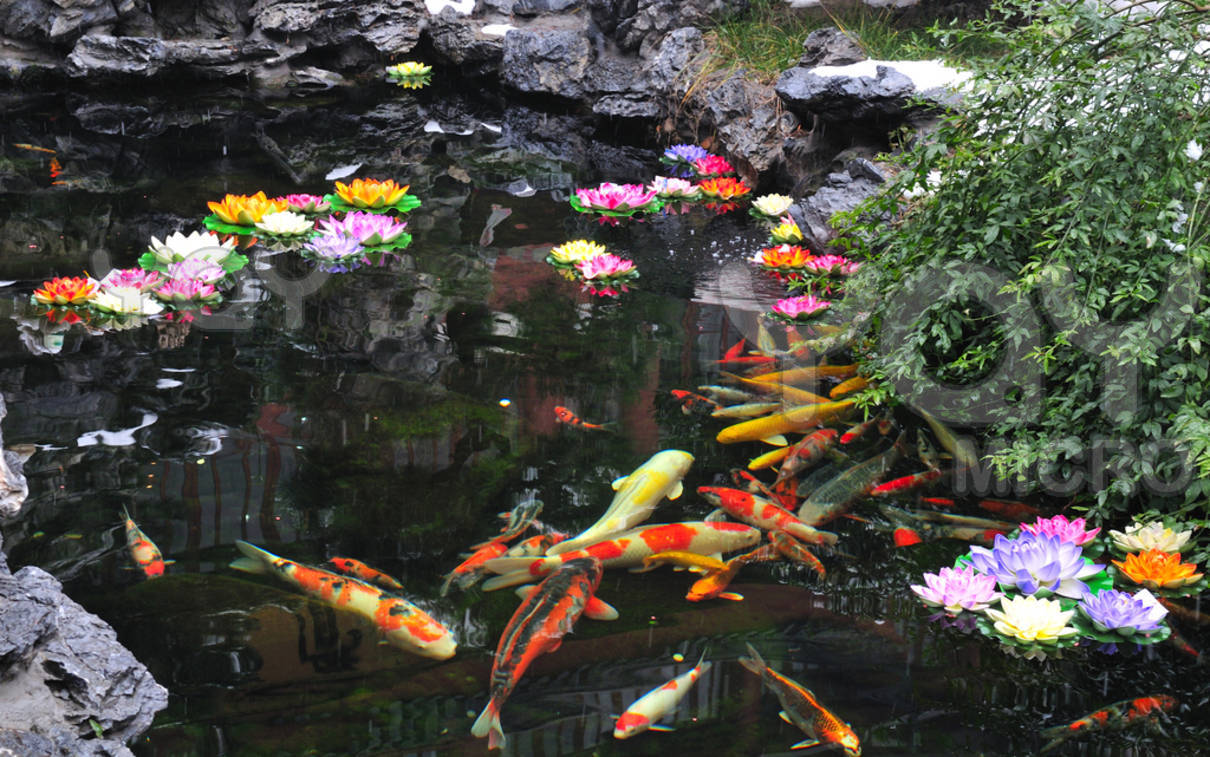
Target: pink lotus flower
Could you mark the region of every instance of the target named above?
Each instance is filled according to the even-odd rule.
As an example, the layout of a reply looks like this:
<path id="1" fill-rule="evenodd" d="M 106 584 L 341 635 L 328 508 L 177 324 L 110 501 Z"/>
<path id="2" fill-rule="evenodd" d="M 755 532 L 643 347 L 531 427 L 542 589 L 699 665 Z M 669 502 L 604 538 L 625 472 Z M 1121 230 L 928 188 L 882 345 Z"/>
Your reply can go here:
<path id="1" fill-rule="evenodd" d="M 818 256 L 806 263 L 804 267 L 817 274 L 827 274 L 850 275 L 861 267 L 862 263 L 849 260 L 844 256 L 832 254 Z"/>
<path id="2" fill-rule="evenodd" d="M 694 161 L 693 166 L 699 177 L 714 176 L 719 176 L 734 173 L 734 168 L 726 159 L 720 156 L 713 155 L 709 155 Z"/>
<path id="3" fill-rule="evenodd" d="M 306 213 L 320 213 L 330 210 L 330 203 L 324 200 L 322 196 L 307 194 L 291 194 L 277 199 L 283 199 L 288 203 L 290 210 Z"/>
<path id="4" fill-rule="evenodd" d="M 656 192 L 647 190 L 640 184 L 627 184 L 621 185 L 605 181 L 596 189 L 576 189 L 575 194 L 581 206 L 589 210 L 624 212 L 641 209 L 651 204 L 656 196 Z"/>
<path id="5" fill-rule="evenodd" d="M 213 284 L 223 278 L 227 274 L 221 267 L 207 260 L 199 258 L 186 258 L 188 259 L 167 265 L 167 278 L 175 280 L 197 280 L 207 284 Z"/>
<path id="6" fill-rule="evenodd" d="M 155 271 L 149 271 L 141 269 L 133 268 L 129 269 L 113 269 L 100 281 L 101 288 L 106 290 L 120 288 L 127 289 L 131 288 L 143 291 L 153 288 L 160 283 L 160 274 Z"/>
<path id="7" fill-rule="evenodd" d="M 154 290 L 155 296 L 162 300 L 175 303 L 200 302 L 210 302 L 219 299 L 220 295 L 213 285 L 204 282 L 196 279 L 170 279 Z"/>
<path id="8" fill-rule="evenodd" d="M 636 270 L 633 261 L 628 260 L 609 253 L 605 253 L 577 262 L 576 267 L 583 279 L 590 281 L 595 280 L 610 279 L 629 275 Z"/>
<path id="9" fill-rule="evenodd" d="M 654 191 L 661 199 L 694 200 L 701 197 L 701 190 L 693 183 L 685 179 L 656 176 L 648 187 L 649 191 Z"/>
<path id="10" fill-rule="evenodd" d="M 798 297 L 779 300 L 772 306 L 772 310 L 776 313 L 791 319 L 805 318 L 829 308 L 832 303 L 828 301 L 817 299 L 812 294 Z"/>
<path id="11" fill-rule="evenodd" d="M 1081 546 L 1093 540 L 1100 531 L 1100 527 L 1085 531 L 1086 522 L 1084 518 L 1076 518 L 1069 521 L 1065 516 L 1060 514 L 1048 519 L 1040 517 L 1034 524 L 1021 524 L 1021 530 L 1032 534 L 1058 536 L 1062 541 Z"/>
<path id="12" fill-rule="evenodd" d="M 925 585 L 911 585 L 911 590 L 921 598 L 927 605 L 943 607 L 946 612 L 953 614 L 968 611 L 980 612 L 1001 598 L 1002 594 L 996 591 L 996 579 L 992 576 L 983 575 L 968 567 L 958 569 L 944 567 L 936 574 L 924 573 Z"/>
<path id="13" fill-rule="evenodd" d="M 389 216 L 360 211 L 351 211 L 341 220 L 333 217 L 319 221 L 321 234 L 342 235 L 354 238 L 361 244 L 368 247 L 390 244 L 400 237 L 405 231 L 407 223 L 403 221 L 398 221 Z"/>

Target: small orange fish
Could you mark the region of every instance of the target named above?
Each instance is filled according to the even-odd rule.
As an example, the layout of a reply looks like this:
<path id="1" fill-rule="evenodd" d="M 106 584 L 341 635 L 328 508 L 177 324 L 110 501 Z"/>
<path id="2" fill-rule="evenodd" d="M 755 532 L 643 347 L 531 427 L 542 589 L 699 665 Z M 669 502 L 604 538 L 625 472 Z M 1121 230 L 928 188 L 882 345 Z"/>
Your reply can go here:
<path id="1" fill-rule="evenodd" d="M 822 745 L 840 747 L 848 757 L 860 757 L 861 749 L 858 737 L 849 725 L 843 722 L 820 703 L 811 691 L 795 681 L 778 673 L 767 665 L 752 645 L 748 644 L 749 657 L 741 657 L 737 660 L 748 670 L 758 675 L 764 684 L 774 692 L 783 708 L 782 717 L 812 738 L 792 745 L 791 749 L 805 749 Z"/>
<path id="2" fill-rule="evenodd" d="M 790 560 L 806 565 L 816 572 L 820 579 L 826 578 L 826 569 L 817 557 L 802 543 L 785 531 L 778 530 L 769 532 L 769 539 L 780 555 Z"/>
<path id="3" fill-rule="evenodd" d="M 403 585 L 387 574 L 371 567 L 362 562 L 355 559 L 342 557 L 332 557 L 327 561 L 341 572 L 359 579 L 389 590 L 403 590 Z"/>
<path id="4" fill-rule="evenodd" d="M 563 406 L 555 406 L 554 412 L 558 421 L 572 426 L 592 430 L 608 430 L 605 425 L 585 422 L 569 409 Z"/>
<path id="5" fill-rule="evenodd" d="M 52 158 L 50 162 L 49 170 L 51 179 L 57 178 L 62 172 L 62 167 L 57 158 Z"/>
<path id="6" fill-rule="evenodd" d="M 123 514 L 128 548 L 135 562 L 148 579 L 160 577 L 164 574 L 165 566 L 175 561 L 169 560 L 165 561 L 158 547 L 143 533 L 130 516 L 127 510 L 123 507 Z"/>
<path id="7" fill-rule="evenodd" d="M 440 590 L 440 596 L 446 596 L 451 586 L 456 582 L 460 588 L 465 589 L 472 585 L 485 575 L 487 571 L 483 564 L 488 560 L 502 556 L 508 549 L 507 542 L 497 539 L 488 542 L 480 547 L 461 563 L 448 573 Z"/>
<path id="8" fill-rule="evenodd" d="M 721 408 L 721 404 L 711 399 L 696 393 L 685 390 L 674 389 L 669 391 L 673 397 L 681 402 L 681 408 L 683 413 L 687 415 L 696 412 L 706 413 Z"/>
<path id="9" fill-rule="evenodd" d="M 34 145 L 26 143 L 14 143 L 14 147 L 27 150 L 52 154 L 56 152 L 55 150 Z"/>

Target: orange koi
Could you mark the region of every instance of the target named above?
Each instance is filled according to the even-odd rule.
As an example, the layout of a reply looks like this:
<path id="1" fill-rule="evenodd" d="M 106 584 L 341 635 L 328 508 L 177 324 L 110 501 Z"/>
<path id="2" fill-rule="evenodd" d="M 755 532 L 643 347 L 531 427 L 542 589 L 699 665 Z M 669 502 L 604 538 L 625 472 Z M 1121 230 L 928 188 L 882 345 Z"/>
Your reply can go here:
<path id="1" fill-rule="evenodd" d="M 834 400 L 846 394 L 861 390 L 867 387 L 869 383 L 868 379 L 860 376 L 856 376 L 843 381 L 832 389 L 829 393 L 829 397 Z"/>
<path id="2" fill-rule="evenodd" d="M 825 377 L 845 379 L 855 376 L 857 371 L 857 364 L 843 366 L 817 365 L 794 368 L 752 376 L 752 380 L 757 381 L 791 384 L 814 382 Z"/>
<path id="3" fill-rule="evenodd" d="M 816 572 L 822 580 L 826 576 L 826 569 L 815 555 L 800 542 L 788 533 L 781 530 L 769 532 L 769 538 L 779 554 L 792 561 L 806 565 Z"/>
<path id="4" fill-rule="evenodd" d="M 700 412 L 702 413 L 711 412 L 722 407 L 720 403 L 696 393 L 685 390 L 674 389 L 669 391 L 673 397 L 681 402 L 681 409 L 684 414 L 688 415 L 694 412 Z"/>
<path id="5" fill-rule="evenodd" d="M 608 430 L 606 425 L 585 422 L 569 409 L 563 406 L 555 406 L 554 411 L 556 417 L 559 422 L 575 427 L 592 430 Z"/>
<path id="6" fill-rule="evenodd" d="M 446 596 L 451 586 L 456 582 L 461 589 L 467 589 L 479 580 L 487 571 L 484 565 L 489 560 L 500 557 L 508 550 L 507 542 L 498 539 L 488 542 L 473 552 L 473 553 L 446 575 L 445 580 L 440 590 L 440 596 Z"/>
<path id="7" fill-rule="evenodd" d="M 53 179 L 57 178 L 62 172 L 62 167 L 57 158 L 52 158 L 50 162 L 49 169 L 50 177 Z"/>
<path id="8" fill-rule="evenodd" d="M 403 590 L 403 585 L 394 578 L 355 559 L 342 557 L 332 557 L 327 561 L 343 573 L 376 585 L 382 588 L 390 590 Z"/>
<path id="9" fill-rule="evenodd" d="M 601 562 L 591 556 L 568 561 L 546 577 L 516 610 L 506 626 L 498 643 L 490 676 L 490 700 L 470 730 L 476 738 L 489 737 L 489 749 L 503 748 L 506 742 L 500 719 L 502 705 L 533 661 L 542 654 L 556 651 L 561 644 L 563 636 L 571 630 L 599 586 L 603 570 Z"/>
<path id="10" fill-rule="evenodd" d="M 128 548 L 134 561 L 148 579 L 160 577 L 164 574 L 165 566 L 174 562 L 173 560 L 164 560 L 158 547 L 143 533 L 130 516 L 127 510 L 123 507 L 123 513 Z"/>
<path id="11" fill-rule="evenodd" d="M 834 429 L 822 428 L 807 435 L 793 446 L 781 466 L 776 480 L 775 485 L 796 474 L 818 460 L 834 446 L 837 440 L 838 432 Z"/>
<path id="12" fill-rule="evenodd" d="M 741 657 L 737 660 L 748 670 L 758 675 L 764 684 L 774 692 L 783 708 L 781 715 L 783 719 L 799 728 L 811 738 L 793 745 L 791 749 L 804 749 L 822 745 L 840 747 L 849 757 L 861 757 L 860 741 L 850 726 L 839 719 L 821 704 L 810 690 L 793 680 L 776 672 L 767 665 L 752 645 L 748 643 L 747 647 L 750 657 Z"/>
<path id="13" fill-rule="evenodd" d="M 14 147 L 27 150 L 51 154 L 55 154 L 56 150 L 33 145 L 26 143 L 14 143 Z"/>
<path id="14" fill-rule="evenodd" d="M 733 558 L 725 563 L 723 568 L 709 572 L 693 584 L 686 596 L 687 601 L 695 602 L 718 598 L 742 602 L 743 596 L 737 593 L 724 591 L 743 566 L 752 562 L 775 559 L 777 555 L 776 548 L 772 545 L 765 545 L 750 552 Z"/>
<path id="15" fill-rule="evenodd" d="M 901 526 L 894 529 L 892 534 L 893 542 L 896 547 L 905 547 L 923 543 L 923 540 L 919 533 L 913 529 Z"/>
<path id="16" fill-rule="evenodd" d="M 644 568 L 654 568 L 666 564 L 671 564 L 679 570 L 686 569 L 696 572 L 706 572 L 720 570 L 724 568 L 726 564 L 717 558 L 692 552 L 668 550 L 643 558 L 642 564 Z"/>
<path id="17" fill-rule="evenodd" d="M 1041 752 L 1046 752 L 1070 739 L 1093 731 L 1118 730 L 1142 724 L 1157 726 L 1159 714 L 1170 712 L 1180 703 L 1171 696 L 1161 694 L 1116 702 L 1068 724 L 1044 729 L 1040 735 L 1051 740 L 1041 748 Z"/>
<path id="18" fill-rule="evenodd" d="M 868 496 L 875 497 L 882 497 L 894 495 L 937 481 L 943 476 L 944 470 L 928 470 L 922 472 L 895 479 L 877 486 L 870 490 Z"/>
<path id="19" fill-rule="evenodd" d="M 697 489 L 698 494 L 716 507 L 720 507 L 733 517 L 741 521 L 765 530 L 782 530 L 810 544 L 834 545 L 839 538 L 834 533 L 818 530 L 802 521 L 789 511 L 770 501 L 740 490 L 731 488 L 702 486 Z"/>
<path id="20" fill-rule="evenodd" d="M 442 660 L 452 657 L 455 653 L 457 645 L 450 631 L 435 619 L 405 598 L 384 592 L 376 586 L 359 579 L 304 565 L 279 556 L 238 539 L 234 544 L 244 556 L 233 561 L 229 567 L 254 574 L 270 573 L 330 606 L 350 610 L 373 622 L 388 644 L 425 657 Z"/>
<path id="21" fill-rule="evenodd" d="M 954 507 L 956 504 L 955 499 L 949 498 L 925 497 L 920 500 L 924 504 L 940 507 Z"/>
<path id="22" fill-rule="evenodd" d="M 1158 601 L 1174 616 L 1198 625 L 1210 625 L 1210 617 L 1200 612 L 1184 606 L 1170 599 L 1161 596 Z"/>
<path id="23" fill-rule="evenodd" d="M 979 507 L 995 514 L 1018 521 L 1024 521 L 1041 515 L 1041 511 L 1037 508 L 1021 502 L 993 499 L 985 499 L 977 503 Z"/>
<path id="24" fill-rule="evenodd" d="M 1192 657 L 1200 664 L 1201 659 L 1201 653 L 1196 649 L 1169 624 L 1170 632 L 1169 641 L 1181 652 Z"/>

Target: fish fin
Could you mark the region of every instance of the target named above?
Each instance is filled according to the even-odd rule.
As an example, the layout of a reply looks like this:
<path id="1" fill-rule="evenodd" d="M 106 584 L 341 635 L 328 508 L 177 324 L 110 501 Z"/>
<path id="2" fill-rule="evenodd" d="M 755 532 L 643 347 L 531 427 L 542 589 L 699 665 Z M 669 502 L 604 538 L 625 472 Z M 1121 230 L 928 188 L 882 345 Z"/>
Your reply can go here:
<path id="1" fill-rule="evenodd" d="M 671 732 L 677 730 L 674 727 L 660 724 L 654 724 L 649 726 L 647 730 L 652 731 L 667 732 Z"/>
<path id="2" fill-rule="evenodd" d="M 670 500 L 674 500 L 680 497 L 683 493 L 683 488 L 682 484 L 679 480 L 674 486 L 671 492 L 666 497 Z"/>
<path id="3" fill-rule="evenodd" d="M 162 561 L 165 566 L 175 564 L 177 561 L 173 559 L 164 559 Z"/>
<path id="4" fill-rule="evenodd" d="M 597 597 L 593 596 L 589 600 L 585 607 L 583 614 L 590 619 L 600 621 L 609 621 L 616 620 L 619 616 L 617 609 Z"/>
<path id="5" fill-rule="evenodd" d="M 717 508 L 709 513 L 703 520 L 706 522 L 726 522 L 728 519 L 726 511 L 721 508 Z"/>
<path id="6" fill-rule="evenodd" d="M 537 590 L 537 585 L 532 584 L 518 586 L 515 590 L 515 594 L 523 600 L 527 600 L 533 592 Z"/>
<path id="7" fill-rule="evenodd" d="M 619 490 L 624 484 L 629 477 L 628 475 L 617 478 L 611 484 L 611 488 L 615 491 Z"/>
<path id="8" fill-rule="evenodd" d="M 741 601 L 744 599 L 743 595 L 733 592 L 723 592 L 718 595 L 718 599 L 719 598 L 735 601 Z"/>
<path id="9" fill-rule="evenodd" d="M 780 718 L 784 721 L 789 724 L 793 724 L 793 722 L 790 718 L 788 714 L 783 710 L 778 713 Z"/>
<path id="10" fill-rule="evenodd" d="M 815 739 L 801 741 L 795 744 L 790 747 L 791 750 L 802 749 L 807 749 L 818 746 L 822 743 L 819 740 Z"/>
<path id="11" fill-rule="evenodd" d="M 526 583 L 532 581 L 535 577 L 526 570 L 521 570 L 506 573 L 492 577 L 483 583 L 482 587 L 484 591 L 494 591 L 499 589 Z"/>
<path id="12" fill-rule="evenodd" d="M 764 660 L 751 643 L 747 643 L 747 650 L 750 657 L 739 657 L 737 661 L 745 668 L 759 676 L 763 676 L 764 671 L 767 667 Z"/>
<path id="13" fill-rule="evenodd" d="M 653 564 L 651 565 L 642 565 L 629 568 L 627 572 L 634 573 L 644 573 L 649 572 L 656 569 L 660 565 Z"/>
<path id="14" fill-rule="evenodd" d="M 788 446 L 788 439 L 782 434 L 777 434 L 762 439 L 759 441 L 776 446 Z"/>
<path id="15" fill-rule="evenodd" d="M 269 572 L 267 567 L 262 560 L 246 557 L 241 557 L 229 563 L 228 567 L 234 569 L 255 574 L 263 574 Z"/>
<path id="16" fill-rule="evenodd" d="M 502 728 L 499 715 L 499 709 L 492 700 L 488 704 L 472 726 L 471 731 L 472 735 L 478 738 L 489 735 L 489 749 L 503 748 L 505 738 Z"/>
<path id="17" fill-rule="evenodd" d="M 1043 738 L 1052 739 L 1062 734 L 1071 730 L 1071 726 L 1067 724 L 1062 725 L 1057 725 L 1040 730 L 1040 734 Z"/>

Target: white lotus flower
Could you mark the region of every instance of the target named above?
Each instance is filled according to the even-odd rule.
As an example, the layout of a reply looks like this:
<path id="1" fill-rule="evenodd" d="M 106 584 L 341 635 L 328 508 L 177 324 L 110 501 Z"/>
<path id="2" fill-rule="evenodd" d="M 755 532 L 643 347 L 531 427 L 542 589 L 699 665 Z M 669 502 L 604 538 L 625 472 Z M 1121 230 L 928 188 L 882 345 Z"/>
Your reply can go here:
<path id="1" fill-rule="evenodd" d="M 187 236 L 177 232 L 170 235 L 162 242 L 156 237 L 151 237 L 151 250 L 159 261 L 165 265 L 191 258 L 197 258 L 219 264 L 233 252 L 235 242 L 233 238 L 223 242 L 213 233 L 196 231 Z"/>
<path id="2" fill-rule="evenodd" d="M 793 205 L 793 199 L 787 196 L 778 194 L 768 194 L 760 197 L 754 200 L 752 204 L 758 211 L 765 215 L 773 217 L 781 216 L 784 213 Z"/>
<path id="3" fill-rule="evenodd" d="M 1024 641 L 1043 643 L 1053 643 L 1063 638 L 1078 633 L 1075 628 L 1067 625 L 1076 610 L 1063 611 L 1058 600 L 1040 599 L 1032 595 L 1022 595 L 1014 598 L 1005 597 L 1000 600 L 1001 610 L 990 609 L 986 610 L 987 617 L 994 621 L 995 629 L 1003 635 Z"/>
<path id="4" fill-rule="evenodd" d="M 1159 521 L 1144 524 L 1136 522 L 1126 528 L 1124 532 L 1111 530 L 1109 535 L 1117 548 L 1124 552 L 1144 552 L 1152 549 L 1168 553 L 1181 552 L 1191 537 L 1192 529 L 1176 532 Z"/>
<path id="5" fill-rule="evenodd" d="M 156 315 L 163 311 L 163 306 L 150 296 L 133 287 L 115 287 L 100 292 L 91 303 L 96 308 L 106 312 L 123 315 Z"/>
<path id="6" fill-rule="evenodd" d="M 279 236 L 300 235 L 313 230 L 313 225 L 304 215 L 289 211 L 279 211 L 265 214 L 260 222 L 254 223 L 255 227 L 265 233 Z"/>

